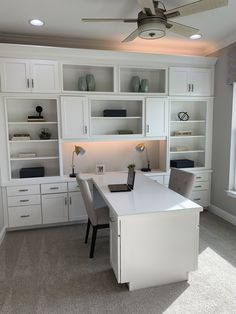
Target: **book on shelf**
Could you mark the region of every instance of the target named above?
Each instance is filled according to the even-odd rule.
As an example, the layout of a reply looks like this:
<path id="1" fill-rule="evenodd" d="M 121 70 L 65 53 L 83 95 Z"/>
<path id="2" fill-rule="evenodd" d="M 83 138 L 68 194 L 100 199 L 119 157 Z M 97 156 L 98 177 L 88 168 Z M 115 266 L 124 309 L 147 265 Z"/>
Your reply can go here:
<path id="1" fill-rule="evenodd" d="M 45 120 L 43 116 L 28 116 L 27 121 L 30 122 L 44 122 Z"/>
<path id="2" fill-rule="evenodd" d="M 31 139 L 29 134 L 13 134 L 13 135 L 10 140 L 13 141 L 22 141 L 29 140 Z"/>
<path id="3" fill-rule="evenodd" d="M 20 158 L 33 158 L 37 156 L 36 153 L 32 153 L 34 152 L 30 153 L 19 153 L 18 156 Z"/>

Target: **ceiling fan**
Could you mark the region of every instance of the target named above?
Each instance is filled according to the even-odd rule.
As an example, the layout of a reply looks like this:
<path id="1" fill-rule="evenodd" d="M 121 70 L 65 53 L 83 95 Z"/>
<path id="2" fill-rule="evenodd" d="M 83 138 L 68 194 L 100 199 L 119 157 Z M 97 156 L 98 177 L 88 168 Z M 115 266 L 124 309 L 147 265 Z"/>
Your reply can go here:
<path id="1" fill-rule="evenodd" d="M 168 19 L 190 15 L 210 10 L 228 5 L 228 0 L 202 0 L 198 1 L 169 10 L 166 10 L 164 3 L 162 1 L 152 0 L 137 0 L 138 3 L 142 10 L 138 14 L 137 19 L 123 18 L 83 18 L 82 21 L 85 22 L 116 22 L 133 23 L 137 23 L 137 29 L 133 32 L 126 38 L 121 42 L 128 42 L 133 40 L 138 37 L 145 39 L 155 39 L 164 37 L 166 34 L 166 29 L 172 32 L 186 37 L 190 37 L 194 35 L 199 33 L 199 29 L 198 29 L 171 21 Z"/>

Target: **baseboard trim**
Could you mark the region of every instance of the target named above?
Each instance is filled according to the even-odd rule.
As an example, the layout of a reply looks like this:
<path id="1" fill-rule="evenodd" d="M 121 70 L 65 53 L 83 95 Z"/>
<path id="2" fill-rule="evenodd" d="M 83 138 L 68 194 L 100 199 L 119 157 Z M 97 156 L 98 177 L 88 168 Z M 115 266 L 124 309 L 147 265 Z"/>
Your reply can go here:
<path id="1" fill-rule="evenodd" d="M 218 207 L 212 204 L 210 204 L 210 206 L 208 208 L 209 211 L 214 214 L 220 217 L 234 225 L 236 225 L 236 216 L 233 215 Z"/>
<path id="2" fill-rule="evenodd" d="M 5 225 L 0 233 L 0 246 L 1 244 L 4 239 L 6 232 L 6 228 Z"/>

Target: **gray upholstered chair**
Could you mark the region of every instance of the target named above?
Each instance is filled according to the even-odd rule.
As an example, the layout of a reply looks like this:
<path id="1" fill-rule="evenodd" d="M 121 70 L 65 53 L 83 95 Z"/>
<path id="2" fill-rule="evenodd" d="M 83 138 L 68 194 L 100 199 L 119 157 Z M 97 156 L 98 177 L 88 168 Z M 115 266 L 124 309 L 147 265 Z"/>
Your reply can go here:
<path id="1" fill-rule="evenodd" d="M 169 184 L 169 188 L 187 198 L 189 198 L 191 194 L 193 186 L 195 179 L 195 175 L 192 173 L 184 171 L 179 169 L 173 168 L 171 168 L 171 171 Z"/>
<path id="2" fill-rule="evenodd" d="M 88 217 L 87 230 L 86 229 L 85 243 L 87 243 L 89 234 L 90 226 L 91 224 L 93 229 L 91 246 L 90 249 L 90 258 L 93 258 L 94 254 L 95 245 L 96 241 L 97 231 L 99 229 L 109 228 L 109 209 L 107 206 L 99 208 L 95 208 L 93 201 L 93 199 L 89 186 L 88 182 L 77 177 L 77 181 L 79 185 L 80 189 L 85 205 Z"/>

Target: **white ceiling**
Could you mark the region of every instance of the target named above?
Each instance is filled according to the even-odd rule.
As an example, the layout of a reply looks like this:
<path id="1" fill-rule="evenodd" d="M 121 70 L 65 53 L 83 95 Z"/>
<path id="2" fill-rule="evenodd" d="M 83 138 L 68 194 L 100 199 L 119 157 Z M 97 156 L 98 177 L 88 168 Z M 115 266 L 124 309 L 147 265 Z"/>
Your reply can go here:
<path id="1" fill-rule="evenodd" d="M 169 33 L 165 38 L 152 41 L 143 40 L 139 38 L 132 42 L 124 44 L 120 43 L 124 38 L 136 28 L 136 24 L 128 24 L 116 22 L 112 23 L 85 23 L 81 22 L 81 17 L 98 18 L 104 17 L 125 18 L 136 18 L 137 14 L 140 10 L 136 0 L 27 0 L 0 0 L 0 42 L 32 43 L 49 44 L 61 46 L 66 46 L 86 48 L 109 49 L 120 50 L 183 54 L 205 55 L 217 49 L 236 41 L 236 20 L 235 16 L 236 8 L 236 0 L 229 0 L 229 6 L 202 13 L 176 19 L 175 20 L 181 23 L 201 29 L 203 36 L 202 40 L 194 41 Z M 196 1 L 197 0 L 162 0 L 165 4 L 167 9 Z M 36 17 L 43 19 L 46 23 L 44 27 L 40 28 L 34 28 L 28 24 L 28 20 Z"/>

